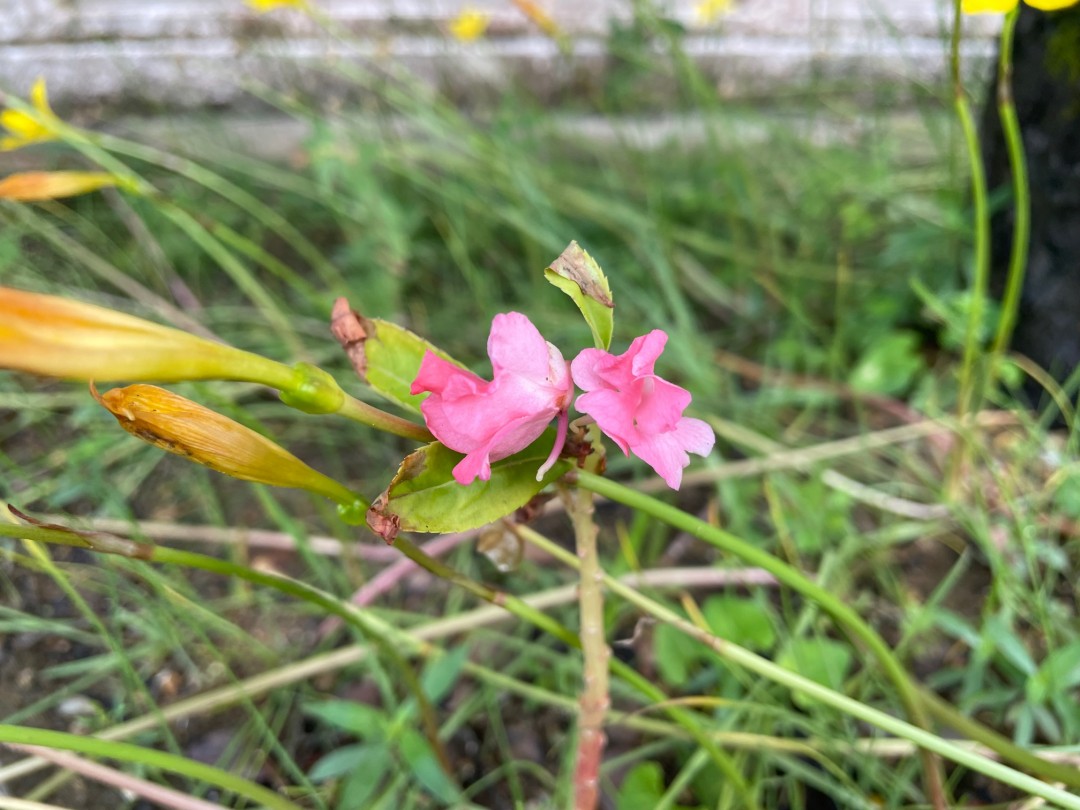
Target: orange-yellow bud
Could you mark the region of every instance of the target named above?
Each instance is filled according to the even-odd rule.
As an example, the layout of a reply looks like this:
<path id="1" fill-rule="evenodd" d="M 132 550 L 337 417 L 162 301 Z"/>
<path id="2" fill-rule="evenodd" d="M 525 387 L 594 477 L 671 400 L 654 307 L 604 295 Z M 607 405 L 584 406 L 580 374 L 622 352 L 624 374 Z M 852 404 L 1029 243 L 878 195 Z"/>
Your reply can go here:
<path id="1" fill-rule="evenodd" d="M 91 390 L 97 401 L 114 415 L 125 431 L 157 447 L 236 478 L 275 486 L 304 489 L 324 496 L 344 505 L 352 506 L 360 499 L 343 485 L 318 472 L 278 445 L 256 432 L 227 417 L 172 392 L 155 386 L 137 384 L 100 393 L 91 384 Z"/>
<path id="2" fill-rule="evenodd" d="M 59 297 L 0 287 L 0 367 L 55 377 L 86 380 L 154 380 L 163 382 L 206 379 L 225 379 L 258 382 L 284 390 L 292 387 L 295 374 L 289 367 L 257 355 L 112 310 Z"/>
<path id="3" fill-rule="evenodd" d="M 26 202 L 48 200 L 74 196 L 94 191 L 104 187 L 121 185 L 130 189 L 132 185 L 111 174 L 102 172 L 85 172 L 58 171 L 54 172 L 28 172 L 12 174 L 0 180 L 0 198 Z"/>

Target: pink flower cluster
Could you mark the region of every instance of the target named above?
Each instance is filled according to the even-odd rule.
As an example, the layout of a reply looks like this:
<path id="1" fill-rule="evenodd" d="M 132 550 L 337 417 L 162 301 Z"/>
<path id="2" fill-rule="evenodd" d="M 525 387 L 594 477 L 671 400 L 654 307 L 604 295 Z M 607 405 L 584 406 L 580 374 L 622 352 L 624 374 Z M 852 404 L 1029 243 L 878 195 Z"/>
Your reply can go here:
<path id="1" fill-rule="evenodd" d="M 556 347 L 546 341 L 526 316 L 513 312 L 495 316 L 487 345 L 494 372 L 491 383 L 428 351 L 411 386 L 412 394 L 431 393 L 420 406 L 429 430 L 446 446 L 466 455 L 453 471 L 455 480 L 464 485 L 491 478 L 491 463 L 518 452 L 537 439 L 554 417 L 559 419 L 556 443 L 537 475 L 538 481 L 556 461 L 564 444 L 574 383 L 585 391 L 575 402 L 577 410 L 588 415 L 627 455 L 632 452 L 651 466 L 674 489 L 678 489 L 690 454 L 708 455 L 714 444 L 714 433 L 704 421 L 682 416 L 691 399 L 689 392 L 655 375 L 654 366 L 668 339 L 661 329 L 635 339 L 625 353 L 617 356 L 598 349 L 584 349 L 569 365 Z"/>

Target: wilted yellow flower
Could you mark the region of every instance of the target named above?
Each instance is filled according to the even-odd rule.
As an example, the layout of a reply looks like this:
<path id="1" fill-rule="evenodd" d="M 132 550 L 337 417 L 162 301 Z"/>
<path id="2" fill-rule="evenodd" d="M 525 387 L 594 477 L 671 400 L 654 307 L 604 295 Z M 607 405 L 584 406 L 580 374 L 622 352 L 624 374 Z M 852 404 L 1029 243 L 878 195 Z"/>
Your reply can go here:
<path id="1" fill-rule="evenodd" d="M 55 377 L 86 380 L 154 380 L 162 382 L 205 379 L 225 379 L 258 382 L 285 390 L 294 387 L 297 373 L 289 367 L 263 357 L 109 309 L 53 296 L 0 287 L 0 367 Z"/>
<path id="2" fill-rule="evenodd" d="M 457 39 L 464 42 L 472 41 L 482 36 L 488 27 L 489 17 L 486 13 L 470 7 L 465 7 L 450 24 L 449 28 L 452 35 Z"/>
<path id="3" fill-rule="evenodd" d="M 0 151 L 10 151 L 27 145 L 57 139 L 55 124 L 58 120 L 48 103 L 46 87 L 44 78 L 38 78 L 32 86 L 30 94 L 30 103 L 36 112 L 36 116 L 21 110 L 5 109 L 0 113 L 0 123 L 10 134 L 0 138 Z"/>
<path id="4" fill-rule="evenodd" d="M 962 0 L 961 9 L 964 14 L 1006 13 L 1014 9 L 1018 4 L 1019 0 Z M 1080 0 L 1025 0 L 1026 4 L 1043 11 L 1054 11 L 1074 5 Z"/>
<path id="5" fill-rule="evenodd" d="M 91 384 L 91 390 L 96 400 L 114 415 L 125 431 L 157 447 L 236 478 L 280 487 L 299 488 L 319 494 L 344 505 L 351 506 L 361 499 L 341 484 L 313 469 L 283 448 L 258 433 L 227 417 L 172 392 L 155 386 L 137 384 L 99 394 Z"/>
<path id="6" fill-rule="evenodd" d="M 12 174 L 0 180 L 0 198 L 26 202 L 48 200 L 74 196 L 94 191 L 109 186 L 122 186 L 132 190 L 132 185 L 123 179 L 109 173 L 95 172 L 58 171 L 54 172 L 28 172 Z"/>
<path id="7" fill-rule="evenodd" d="M 261 13 L 265 13 L 283 7 L 290 7 L 302 10 L 309 10 L 310 6 L 307 0 L 245 0 L 248 6 Z"/>

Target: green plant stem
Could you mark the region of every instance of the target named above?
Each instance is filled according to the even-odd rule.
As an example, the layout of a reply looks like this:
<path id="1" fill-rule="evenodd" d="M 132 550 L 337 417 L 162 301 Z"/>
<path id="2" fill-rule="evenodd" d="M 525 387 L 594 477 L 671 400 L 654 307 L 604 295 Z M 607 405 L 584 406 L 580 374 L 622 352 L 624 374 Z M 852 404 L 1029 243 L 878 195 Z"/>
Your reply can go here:
<path id="1" fill-rule="evenodd" d="M 336 414 L 352 420 L 401 437 L 426 443 L 434 441 L 434 436 L 425 427 L 398 416 L 389 413 L 353 397 L 346 395 L 342 405 Z"/>
<path id="2" fill-rule="evenodd" d="M 99 738 L 24 726 L 0 725 L 0 743 L 10 743 L 73 751 L 98 757 L 103 757 L 161 769 L 202 781 L 256 802 L 272 810 L 299 810 L 299 806 L 270 790 L 226 771 L 180 756 L 128 743 L 103 740 Z"/>
<path id="3" fill-rule="evenodd" d="M 406 539 L 399 535 L 394 544 L 407 556 L 426 570 L 444 580 L 464 588 L 477 597 L 500 607 L 575 649 L 582 649 L 579 636 L 542 611 L 520 598 L 497 591 L 465 577 L 440 561 L 429 556 Z M 746 807 L 757 808 L 758 804 L 744 778 L 731 759 L 703 729 L 701 723 L 693 713 L 677 706 L 665 706 L 669 716 L 685 730 L 710 756 L 730 785 L 739 795 Z M 609 658 L 610 671 L 653 703 L 666 703 L 669 697 L 639 673 L 614 658 Z"/>
<path id="4" fill-rule="evenodd" d="M 604 623 L 603 595 L 601 586 L 604 576 L 599 560 L 593 493 L 580 488 L 570 489 L 563 487 L 561 493 L 574 530 L 579 566 L 580 637 L 583 657 L 583 688 L 580 698 L 578 728 L 578 745 L 574 776 L 574 807 L 578 810 L 592 810 L 598 805 L 600 768 L 606 743 L 604 720 L 610 701 L 608 682 L 610 650 L 607 644 Z"/>
<path id="5" fill-rule="evenodd" d="M 971 172 L 971 186 L 974 205 L 975 229 L 974 270 L 965 336 L 959 389 L 958 412 L 961 417 L 980 407 L 982 386 L 978 382 L 977 364 L 981 353 L 981 340 L 980 335 L 989 281 L 990 260 L 989 209 L 985 173 L 978 137 L 971 109 L 963 84 L 959 61 L 961 23 L 960 0 L 956 0 L 951 46 L 951 59 L 955 112 L 960 122 Z M 957 471 L 963 466 L 957 462 L 953 469 Z"/>
<path id="6" fill-rule="evenodd" d="M 977 753 L 811 681 L 739 646 L 719 638 L 694 624 L 670 609 L 614 577 L 602 575 L 603 583 L 613 593 L 625 599 L 647 613 L 706 645 L 726 659 L 783 686 L 816 698 L 838 710 L 871 724 L 1004 783 L 1067 807 L 1080 809 L 1080 798 L 1006 766 Z M 526 526 L 520 526 L 515 529 L 519 536 L 571 567 L 581 569 L 581 563 L 572 555 L 546 537 Z M 1080 774 L 1064 766 L 1057 766 L 1075 781 Z M 1058 764 L 1039 760 L 1041 766 Z M 1050 777 L 1058 780 L 1062 773 Z M 969 720 L 967 725 L 978 725 Z"/>
<path id="7" fill-rule="evenodd" d="M 425 731 L 442 764 L 447 768 L 449 760 L 440 742 L 434 710 L 425 696 L 418 680 L 393 643 L 387 641 L 387 629 L 357 608 L 321 590 L 294 579 L 253 569 L 228 561 L 209 556 L 166 547 L 155 546 L 97 533 L 82 534 L 67 530 L 32 526 L 0 524 L 0 536 L 12 536 L 35 541 L 80 547 L 101 553 L 107 553 L 157 563 L 178 565 L 233 577 L 271 588 L 315 605 L 328 612 L 341 618 L 359 630 L 361 634 L 397 665 L 407 686 L 417 701 Z"/>
<path id="8" fill-rule="evenodd" d="M 929 722 L 912 680 L 882 638 L 839 598 L 789 565 L 743 540 L 663 502 L 606 478 L 582 470 L 577 472 L 577 484 L 586 489 L 650 515 L 674 527 L 687 532 L 772 574 L 782 583 L 817 602 L 849 634 L 863 643 L 870 651 L 896 689 L 901 702 L 912 723 L 922 729 L 929 729 Z M 928 791 L 935 804 L 945 801 L 939 763 L 925 750 L 922 755 Z"/>
<path id="9" fill-rule="evenodd" d="M 1027 263 L 1030 231 L 1030 193 L 1026 159 L 1020 126 L 1012 92 L 1014 37 L 1020 8 L 1017 4 L 1005 17 L 1000 43 L 997 102 L 999 116 L 1007 150 L 1012 177 L 1014 224 L 1009 266 L 999 322 L 993 345 L 995 360 L 1007 349 L 1016 323 Z"/>
<path id="10" fill-rule="evenodd" d="M 19 526 L 0 523 L 0 536 L 19 537 L 55 544 L 75 546 L 102 553 L 110 553 L 147 561 L 180 565 L 238 578 L 273 589 L 308 602 L 342 618 L 359 629 L 368 637 L 376 638 L 389 632 L 386 625 L 367 613 L 320 590 L 293 579 L 252 569 L 205 555 L 149 545 L 102 533 L 78 533 L 74 531 L 36 526 Z M 424 569 L 529 623 L 575 649 L 580 649 L 580 640 L 575 633 L 547 615 L 543 610 L 519 598 L 495 590 L 469 579 L 399 536 L 394 544 Z M 709 755 L 748 809 L 758 807 L 745 780 L 730 758 L 704 730 L 696 715 L 680 707 L 665 705 L 665 710 Z M 612 672 L 652 703 L 667 704 L 668 696 L 639 673 L 612 657 L 610 661 Z M 461 629 L 468 629 L 467 622 Z"/>

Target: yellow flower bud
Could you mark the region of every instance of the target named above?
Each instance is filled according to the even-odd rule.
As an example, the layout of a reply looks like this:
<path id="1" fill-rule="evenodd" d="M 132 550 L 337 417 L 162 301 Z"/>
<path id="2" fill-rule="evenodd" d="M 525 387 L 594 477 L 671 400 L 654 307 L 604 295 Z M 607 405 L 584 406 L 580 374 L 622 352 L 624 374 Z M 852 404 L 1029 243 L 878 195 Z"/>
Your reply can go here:
<path id="1" fill-rule="evenodd" d="M 286 390 L 293 385 L 295 372 L 289 367 L 266 358 L 112 310 L 59 297 L 0 287 L 0 367 L 55 377 L 86 380 L 154 380 L 163 382 L 206 379 L 224 379 L 257 382 Z"/>
<path id="2" fill-rule="evenodd" d="M 0 197 L 22 202 L 49 200 L 79 195 L 110 186 L 121 186 L 134 191 L 131 184 L 111 174 L 103 172 L 89 172 L 57 171 L 55 172 L 28 172 L 12 174 L 0 180 Z"/>
<path id="3" fill-rule="evenodd" d="M 227 417 L 172 392 L 155 386 L 139 384 L 113 389 L 100 395 L 91 383 L 91 390 L 97 401 L 114 415 L 125 431 L 157 447 L 236 478 L 281 487 L 305 489 L 350 507 L 362 500 L 343 485 L 318 472 L 278 445 L 256 432 Z"/>

